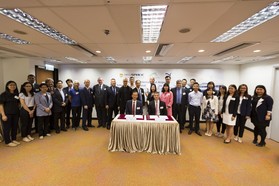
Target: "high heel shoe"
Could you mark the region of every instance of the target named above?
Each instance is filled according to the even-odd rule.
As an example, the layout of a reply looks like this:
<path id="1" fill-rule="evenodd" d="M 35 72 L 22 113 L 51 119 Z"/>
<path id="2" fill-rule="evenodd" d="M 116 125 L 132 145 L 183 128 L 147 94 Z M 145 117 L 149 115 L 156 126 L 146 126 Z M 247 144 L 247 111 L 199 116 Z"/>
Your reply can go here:
<path id="1" fill-rule="evenodd" d="M 224 143 L 227 144 L 231 143 L 231 140 L 229 141 L 224 140 Z"/>

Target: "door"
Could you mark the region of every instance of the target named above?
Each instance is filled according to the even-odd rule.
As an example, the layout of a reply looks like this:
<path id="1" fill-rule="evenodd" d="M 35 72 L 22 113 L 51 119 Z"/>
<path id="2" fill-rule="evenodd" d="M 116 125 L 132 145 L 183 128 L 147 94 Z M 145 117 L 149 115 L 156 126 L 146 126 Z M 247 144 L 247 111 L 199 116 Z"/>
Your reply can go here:
<path id="1" fill-rule="evenodd" d="M 279 142 L 279 108 L 279 74 L 279 68 L 276 68 L 275 72 L 274 83 L 273 99 L 274 101 L 272 115 L 271 129 L 271 133 L 270 138 L 278 142 Z"/>
<path id="2" fill-rule="evenodd" d="M 52 78 L 56 83 L 58 79 L 58 69 L 55 68 L 54 71 L 44 70 L 46 69 L 40 68 L 37 66 L 35 66 L 35 70 L 36 82 L 39 84 L 43 82 L 46 82 L 44 81 L 48 78 Z"/>

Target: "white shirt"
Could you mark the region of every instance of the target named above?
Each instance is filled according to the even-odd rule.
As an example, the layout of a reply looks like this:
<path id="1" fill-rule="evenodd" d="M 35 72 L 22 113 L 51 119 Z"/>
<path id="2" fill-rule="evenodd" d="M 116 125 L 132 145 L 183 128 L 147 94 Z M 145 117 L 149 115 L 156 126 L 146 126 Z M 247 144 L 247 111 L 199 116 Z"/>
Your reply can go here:
<path id="1" fill-rule="evenodd" d="M 33 107 L 35 104 L 34 96 L 31 96 L 31 94 L 28 94 L 28 96 L 25 96 L 22 92 L 21 94 L 20 92 L 19 97 L 24 100 L 26 105 L 28 106 L 26 107 Z"/>
<path id="2" fill-rule="evenodd" d="M 209 100 L 211 109 L 215 110 L 215 114 L 218 114 L 218 100 L 217 96 L 213 96 L 213 100 L 212 98 L 206 99 L 206 96 L 203 96 L 202 111 L 207 107 L 207 104 Z"/>
<path id="3" fill-rule="evenodd" d="M 58 89 L 62 97 L 63 103 L 65 101 L 65 97 L 64 93 L 62 89 Z"/>
<path id="4" fill-rule="evenodd" d="M 160 102 L 161 101 L 157 100 L 158 101 L 154 100 L 155 104 L 155 115 L 158 114 L 156 115 L 160 115 Z M 157 108 L 156 106 L 157 104 Z"/>
<path id="5" fill-rule="evenodd" d="M 195 106 L 201 106 L 203 99 L 203 95 L 202 93 L 198 91 L 198 92 L 193 91 L 189 93 L 188 96 L 188 100 L 190 105 Z"/>
<path id="6" fill-rule="evenodd" d="M 240 114 L 240 109 L 243 98 L 243 96 L 240 96 L 239 98 L 239 102 L 237 112 L 237 114 Z"/>
<path id="7" fill-rule="evenodd" d="M 134 113 L 131 114 L 136 115 L 137 105 L 137 101 L 132 100 L 132 112 L 133 110 L 133 103 L 134 105 Z"/>

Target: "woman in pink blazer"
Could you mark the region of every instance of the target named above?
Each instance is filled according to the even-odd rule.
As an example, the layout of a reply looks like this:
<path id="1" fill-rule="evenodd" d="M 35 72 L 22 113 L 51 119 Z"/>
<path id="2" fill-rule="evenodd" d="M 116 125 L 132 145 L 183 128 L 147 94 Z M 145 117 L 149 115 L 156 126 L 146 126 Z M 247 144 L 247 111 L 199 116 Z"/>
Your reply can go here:
<path id="1" fill-rule="evenodd" d="M 173 98 L 173 94 L 170 90 L 169 84 L 165 83 L 163 86 L 161 95 L 160 96 L 160 100 L 164 102 L 165 102 L 167 109 L 167 114 L 168 116 L 172 116 L 172 110 Z"/>

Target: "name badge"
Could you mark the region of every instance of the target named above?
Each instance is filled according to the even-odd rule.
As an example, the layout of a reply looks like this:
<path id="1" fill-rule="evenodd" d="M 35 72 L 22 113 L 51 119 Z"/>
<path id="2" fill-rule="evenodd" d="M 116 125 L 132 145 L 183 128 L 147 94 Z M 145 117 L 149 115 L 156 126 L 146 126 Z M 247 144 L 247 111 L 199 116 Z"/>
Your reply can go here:
<path id="1" fill-rule="evenodd" d="M 248 100 L 248 98 L 247 97 L 243 97 L 244 100 Z"/>
<path id="2" fill-rule="evenodd" d="M 106 88 L 103 89 L 106 90 Z"/>
<path id="3" fill-rule="evenodd" d="M 235 98 L 231 98 L 231 100 L 235 101 Z"/>
<path id="4" fill-rule="evenodd" d="M 80 94 L 78 93 L 80 92 L 76 92 L 76 95 Z"/>
<path id="5" fill-rule="evenodd" d="M 19 97 L 18 96 L 14 96 L 15 99 L 19 99 Z"/>
<path id="6" fill-rule="evenodd" d="M 160 107 L 160 109 L 163 109 L 165 107 Z"/>
<path id="7" fill-rule="evenodd" d="M 68 94 L 65 94 L 65 96 L 68 96 Z"/>
<path id="8" fill-rule="evenodd" d="M 184 91 L 183 95 L 187 94 L 185 93 Z"/>
<path id="9" fill-rule="evenodd" d="M 137 107 L 137 110 L 140 110 L 140 107 Z"/>
<path id="10" fill-rule="evenodd" d="M 93 92 L 90 93 L 93 94 Z"/>

